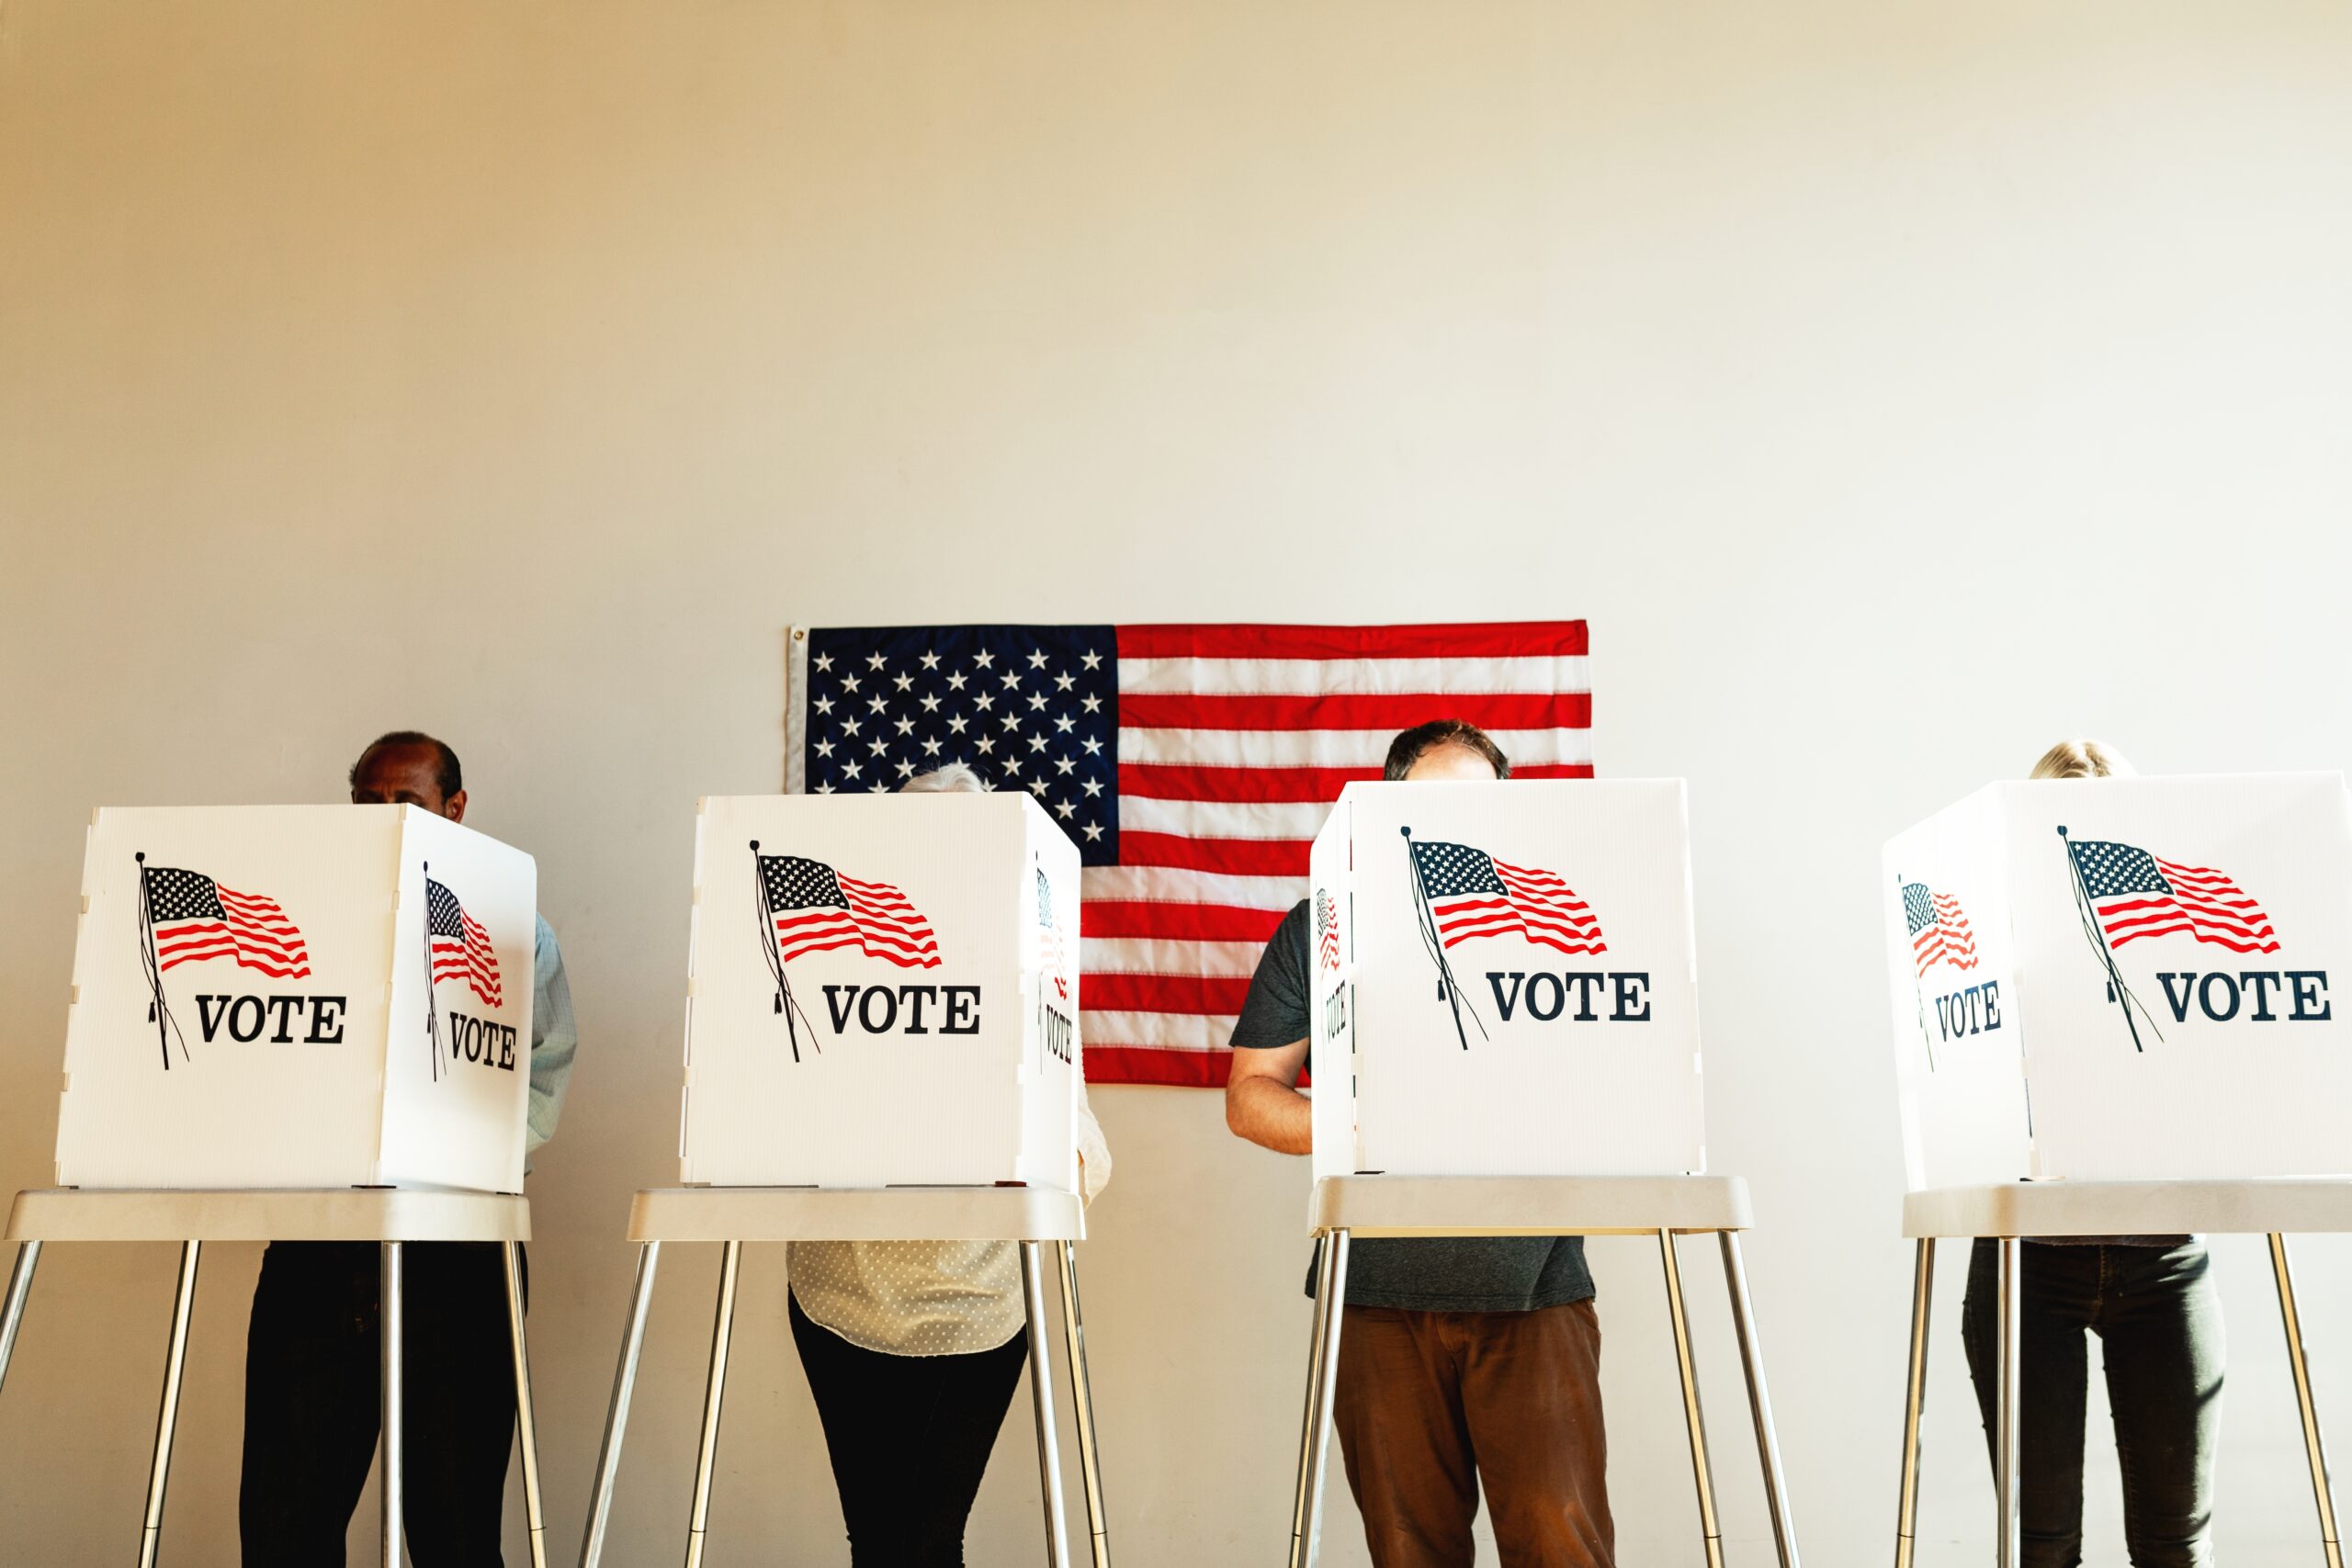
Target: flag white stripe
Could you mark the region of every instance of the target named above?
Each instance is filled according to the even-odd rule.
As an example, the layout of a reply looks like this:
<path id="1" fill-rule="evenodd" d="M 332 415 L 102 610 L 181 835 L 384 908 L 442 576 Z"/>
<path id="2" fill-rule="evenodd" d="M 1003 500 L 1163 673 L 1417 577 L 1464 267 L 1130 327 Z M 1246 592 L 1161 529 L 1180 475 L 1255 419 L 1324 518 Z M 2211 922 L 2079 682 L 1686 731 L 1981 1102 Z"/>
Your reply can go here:
<path id="1" fill-rule="evenodd" d="M 1588 660 L 1583 656 L 1500 656 L 1485 658 L 1303 659 L 1261 660 L 1228 658 L 1123 658 L 1117 662 L 1121 694 L 1281 695 L 1341 693 L 1370 694 L 1538 694 L 1583 693 L 1589 690 Z"/>
<path id="2" fill-rule="evenodd" d="M 1181 1050 L 1211 1051 L 1227 1047 L 1238 1020 L 1234 1015 L 1081 1010 L 1080 1037 L 1086 1044 L 1095 1046 L 1137 1046 Z"/>
<path id="3" fill-rule="evenodd" d="M 1247 979 L 1254 975 L 1264 944 L 1251 942 L 1223 942 L 1170 938 L 1087 938 L 1081 942 L 1082 970 L 1087 974 L 1125 974 Z"/>
<path id="4" fill-rule="evenodd" d="M 1138 866 L 1084 867 L 1081 879 L 1082 897 L 1089 901 L 1204 904 L 1285 912 L 1306 895 L 1306 877 L 1227 875 L 1166 867 Z"/>
<path id="5" fill-rule="evenodd" d="M 1310 840 L 1321 830 L 1332 807 L 1329 802 L 1232 802 L 1159 799 L 1122 791 L 1120 801 L 1120 829 L 1174 834 L 1191 838 L 1266 840 Z"/>
<path id="6" fill-rule="evenodd" d="M 1235 767 L 1314 767 L 1379 768 L 1396 732 L 1391 729 L 1223 730 L 1122 728 L 1117 738 L 1118 761 L 1130 763 Z M 1490 730 L 1490 735 L 1516 765 L 1590 764 L 1592 750 L 1588 729 Z"/>

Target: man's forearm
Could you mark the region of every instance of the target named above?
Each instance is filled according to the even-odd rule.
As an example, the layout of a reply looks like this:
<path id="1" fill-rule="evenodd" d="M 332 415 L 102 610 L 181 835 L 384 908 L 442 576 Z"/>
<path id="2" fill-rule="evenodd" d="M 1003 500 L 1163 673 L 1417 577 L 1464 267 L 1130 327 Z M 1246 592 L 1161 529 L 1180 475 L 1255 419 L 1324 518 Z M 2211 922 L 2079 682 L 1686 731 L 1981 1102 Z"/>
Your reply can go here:
<path id="1" fill-rule="evenodd" d="M 1227 1120 L 1230 1130 L 1239 1136 L 1280 1153 L 1304 1156 L 1312 1153 L 1312 1102 L 1299 1091 L 1271 1077 L 1252 1077 L 1231 1084 L 1227 1099 Z"/>

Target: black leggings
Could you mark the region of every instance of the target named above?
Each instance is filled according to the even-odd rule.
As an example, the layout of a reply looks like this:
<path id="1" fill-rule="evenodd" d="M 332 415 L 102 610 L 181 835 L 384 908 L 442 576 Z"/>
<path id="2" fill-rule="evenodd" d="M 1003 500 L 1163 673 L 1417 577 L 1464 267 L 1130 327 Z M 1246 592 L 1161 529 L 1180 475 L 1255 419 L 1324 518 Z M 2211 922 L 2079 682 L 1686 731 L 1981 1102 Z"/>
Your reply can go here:
<path id="1" fill-rule="evenodd" d="M 853 1568 L 963 1568 L 963 1533 L 993 1444 L 1014 1394 L 1027 1354 L 1025 1337 L 1020 1333 L 990 1350 L 961 1355 L 900 1356 L 866 1349 L 812 1322 L 793 1298 L 788 1308 L 791 1329 L 822 1424 L 847 1528 Z"/>

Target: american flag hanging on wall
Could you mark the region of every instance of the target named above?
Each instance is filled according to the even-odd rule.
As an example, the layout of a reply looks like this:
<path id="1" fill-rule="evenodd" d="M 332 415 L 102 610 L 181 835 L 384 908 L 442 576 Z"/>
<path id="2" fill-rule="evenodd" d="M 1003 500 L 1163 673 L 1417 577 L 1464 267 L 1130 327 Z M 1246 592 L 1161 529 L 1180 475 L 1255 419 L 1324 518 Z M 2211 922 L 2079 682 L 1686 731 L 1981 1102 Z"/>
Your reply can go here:
<path id="1" fill-rule="evenodd" d="M 800 629 L 792 634 L 786 787 L 814 793 L 892 790 L 910 775 L 961 760 L 996 788 L 1028 788 L 1081 850 L 1080 1031 L 1090 1080 L 1216 1087 L 1226 1080 L 1226 1046 L 1261 948 L 1285 912 L 1306 894 L 1309 845 L 1345 782 L 1376 778 L 1395 733 L 1432 717 L 1464 717 L 1491 732 L 1521 778 L 1590 777 L 1587 624 L 1570 621 L 1369 627 L 1250 626 L 983 626 Z"/>

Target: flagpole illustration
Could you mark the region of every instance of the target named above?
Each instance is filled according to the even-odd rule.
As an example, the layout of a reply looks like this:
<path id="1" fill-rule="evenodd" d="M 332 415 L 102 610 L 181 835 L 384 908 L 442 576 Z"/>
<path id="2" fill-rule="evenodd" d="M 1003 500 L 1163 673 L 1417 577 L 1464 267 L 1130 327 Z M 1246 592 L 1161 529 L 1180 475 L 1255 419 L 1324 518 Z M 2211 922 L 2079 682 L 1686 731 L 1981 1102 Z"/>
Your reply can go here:
<path id="1" fill-rule="evenodd" d="M 809 1026 L 812 1048 L 822 1052 L 813 1027 L 793 996 L 781 955 L 777 933 L 759 853 L 759 840 L 748 841 L 753 856 L 755 912 L 763 935 L 763 950 L 775 987 L 775 1011 L 785 1019 L 794 1063 L 800 1062 L 795 1020 Z"/>
<path id="2" fill-rule="evenodd" d="M 153 935 L 153 913 L 143 851 L 133 854 L 139 868 L 140 891 L 139 910 L 142 968 L 151 988 L 150 1021 L 157 1024 L 164 1068 L 170 1071 L 170 1035 L 180 1032 L 169 1010 Z M 180 1036 L 184 1061 L 187 1057 L 184 1033 Z"/>
<path id="3" fill-rule="evenodd" d="M 2163 1036 L 2153 1017 L 2124 983 L 2100 924 L 2066 827 L 2061 824 L 2055 829 L 2064 846 L 2080 920 L 2086 935 L 2098 953 L 2108 973 L 2109 996 L 2122 1010 L 2136 1052 L 2145 1052 L 2132 1015 L 2135 1006 L 2146 1019 L 2161 1042 Z"/>
<path id="4" fill-rule="evenodd" d="M 1915 936 L 1915 1006 L 1917 1010 L 1918 1024 L 1926 1048 L 1931 1072 L 1937 1069 L 1933 1039 L 1927 1030 L 1924 1019 L 1924 995 L 1921 981 L 1920 965 L 1917 963 Z M 1905 879 L 1899 871 L 1895 875 L 1898 890 L 1898 904 L 1902 902 Z M 1929 897 L 1932 904 L 1932 893 Z"/>
<path id="5" fill-rule="evenodd" d="M 428 1046 L 431 1055 L 433 1080 L 437 1082 L 439 1055 L 434 976 L 432 936 L 433 921 L 429 875 L 429 862 L 424 862 L 422 868 L 427 879 L 425 894 L 425 917 L 422 923 L 424 963 L 424 998 L 426 1002 Z"/>
<path id="6" fill-rule="evenodd" d="M 1482 1038 L 1489 1038 L 1475 1008 L 1464 998 L 1435 925 L 1434 914 L 1430 906 L 1426 886 L 1415 857 L 1410 827 L 1400 827 L 1400 834 L 1407 840 L 1408 865 L 1415 897 L 1416 922 L 1426 949 L 1439 970 L 1441 999 L 1449 1001 L 1462 1050 L 1467 1051 L 1467 1041 L 1461 1016 L 1466 1007 L 1473 1021 L 1480 1027 Z"/>

